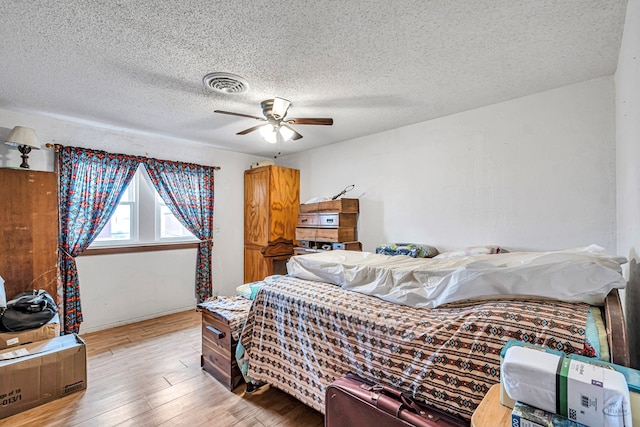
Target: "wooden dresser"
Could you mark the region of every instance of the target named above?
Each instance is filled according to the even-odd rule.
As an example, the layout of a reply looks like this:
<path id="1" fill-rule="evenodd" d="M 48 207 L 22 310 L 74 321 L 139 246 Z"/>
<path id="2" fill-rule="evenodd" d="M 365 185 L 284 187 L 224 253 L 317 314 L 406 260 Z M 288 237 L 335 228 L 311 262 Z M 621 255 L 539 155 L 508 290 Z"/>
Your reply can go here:
<path id="1" fill-rule="evenodd" d="M 349 250 L 361 250 L 361 244 L 357 240 L 357 221 L 359 210 L 359 199 L 353 199 L 343 198 L 341 199 L 300 205 L 300 211 L 297 218 L 297 224 L 295 232 L 295 238 L 301 244 L 295 248 L 295 254 L 302 254 L 324 250 L 342 249 Z"/>
<path id="2" fill-rule="evenodd" d="M 256 168 L 245 171 L 244 178 L 244 283 L 262 280 L 266 276 L 277 273 L 272 270 L 273 263 L 265 259 L 263 248 L 280 239 L 294 241 L 298 211 L 300 204 L 300 170 L 271 165 Z"/>

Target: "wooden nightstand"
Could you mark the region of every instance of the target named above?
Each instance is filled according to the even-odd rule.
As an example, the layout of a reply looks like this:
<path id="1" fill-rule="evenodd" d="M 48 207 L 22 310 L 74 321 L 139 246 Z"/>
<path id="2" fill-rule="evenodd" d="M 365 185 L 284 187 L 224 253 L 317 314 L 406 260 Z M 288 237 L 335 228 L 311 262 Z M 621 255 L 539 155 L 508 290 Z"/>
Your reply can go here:
<path id="1" fill-rule="evenodd" d="M 471 420 L 471 427 L 511 427 L 511 409 L 500 404 L 500 384 L 495 384 L 490 389 L 473 414 Z"/>
<path id="2" fill-rule="evenodd" d="M 235 358 L 235 353 L 237 345 L 237 341 L 232 338 L 228 322 L 221 316 L 216 313 L 202 310 L 202 348 L 201 363 L 202 369 L 210 374 L 231 391 L 237 387 L 243 380 L 243 378 Z"/>

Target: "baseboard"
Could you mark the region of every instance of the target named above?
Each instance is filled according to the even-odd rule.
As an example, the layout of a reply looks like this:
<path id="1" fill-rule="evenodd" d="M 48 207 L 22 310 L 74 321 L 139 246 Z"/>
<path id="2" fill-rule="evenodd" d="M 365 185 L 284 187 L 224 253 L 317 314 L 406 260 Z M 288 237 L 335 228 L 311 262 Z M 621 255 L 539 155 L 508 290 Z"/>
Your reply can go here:
<path id="1" fill-rule="evenodd" d="M 97 325 L 91 327 L 85 328 L 81 323 L 80 330 L 80 334 L 90 333 L 112 328 L 142 321 L 173 314 L 190 310 L 195 310 L 195 305 L 189 305 L 189 306 L 177 308 L 166 311 L 159 312 L 133 318 L 118 320 L 120 321 L 105 324 Z"/>

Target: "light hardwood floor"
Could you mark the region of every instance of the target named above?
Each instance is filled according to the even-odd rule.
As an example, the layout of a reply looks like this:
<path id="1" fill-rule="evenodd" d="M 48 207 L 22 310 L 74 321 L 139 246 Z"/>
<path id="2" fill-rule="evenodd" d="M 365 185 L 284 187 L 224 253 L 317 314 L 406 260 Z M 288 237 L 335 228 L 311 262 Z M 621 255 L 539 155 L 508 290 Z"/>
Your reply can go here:
<path id="1" fill-rule="evenodd" d="M 37 407 L 0 421 L 0 426 L 165 426 L 181 425 L 196 426 L 204 425 L 224 427 L 267 426 L 323 426 L 323 415 L 274 388 L 248 395 L 244 395 L 244 384 L 231 393 L 200 368 L 201 340 L 201 313 L 190 311 L 97 332 L 81 335 L 87 344 L 88 364 L 88 386 L 85 390 Z"/>

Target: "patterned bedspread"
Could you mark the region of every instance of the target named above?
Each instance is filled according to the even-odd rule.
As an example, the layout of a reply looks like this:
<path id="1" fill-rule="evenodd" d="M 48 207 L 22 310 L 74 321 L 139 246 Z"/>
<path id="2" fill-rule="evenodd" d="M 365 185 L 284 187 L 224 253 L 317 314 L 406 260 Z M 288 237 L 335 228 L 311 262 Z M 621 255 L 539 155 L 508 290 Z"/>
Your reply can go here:
<path id="1" fill-rule="evenodd" d="M 265 381 L 296 397 L 304 403 L 324 413 L 325 388 L 335 379 L 352 372 L 374 381 L 394 386 L 431 405 L 459 415 L 468 420 L 490 387 L 499 381 L 499 353 L 505 342 L 512 338 L 553 348 L 569 353 L 582 353 L 588 305 L 557 302 L 504 301 L 463 304 L 436 309 L 416 308 L 389 303 L 373 297 L 345 290 L 335 285 L 283 276 L 278 282 L 263 288 L 256 297 L 241 337 L 250 360 L 249 374 L 255 379 Z"/>
<path id="2" fill-rule="evenodd" d="M 239 340 L 240 334 L 245 323 L 249 309 L 252 303 L 251 300 L 239 296 L 233 297 L 215 296 L 209 298 L 205 301 L 196 305 L 199 309 L 208 311 L 226 319 L 229 325 L 231 335 L 234 340 Z"/>

